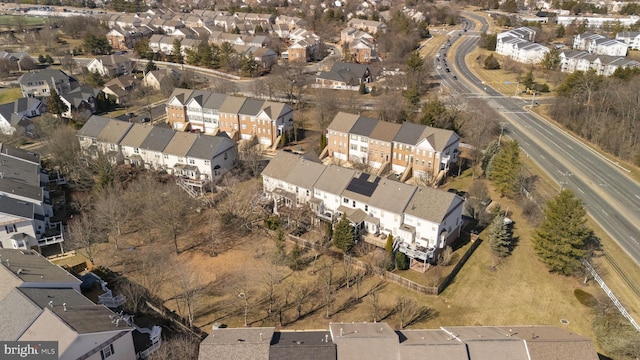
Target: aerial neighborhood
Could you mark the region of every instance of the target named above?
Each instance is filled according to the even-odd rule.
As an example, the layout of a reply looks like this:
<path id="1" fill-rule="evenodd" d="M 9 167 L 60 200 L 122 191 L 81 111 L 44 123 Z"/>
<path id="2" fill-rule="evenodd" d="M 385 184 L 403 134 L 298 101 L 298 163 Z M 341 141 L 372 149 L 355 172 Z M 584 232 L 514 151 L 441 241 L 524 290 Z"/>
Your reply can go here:
<path id="1" fill-rule="evenodd" d="M 636 2 L 509 1 L 456 3 L 420 1 L 326 1 L 158 2 L 147 0 L 55 0 L 46 4 L 0 3 L 0 175 L 0 247 L 0 340 L 13 356 L 24 349 L 66 360 L 360 359 L 549 360 L 640 359 L 640 244 L 637 239 L 640 221 L 640 133 L 637 95 L 640 89 L 640 7 Z"/>

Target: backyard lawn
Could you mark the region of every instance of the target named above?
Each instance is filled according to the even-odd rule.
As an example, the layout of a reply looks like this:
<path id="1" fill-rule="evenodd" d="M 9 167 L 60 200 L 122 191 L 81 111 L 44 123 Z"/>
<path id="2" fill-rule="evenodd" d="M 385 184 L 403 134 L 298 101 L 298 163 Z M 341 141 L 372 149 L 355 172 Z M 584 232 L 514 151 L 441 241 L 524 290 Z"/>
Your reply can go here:
<path id="1" fill-rule="evenodd" d="M 3 104 L 15 101 L 21 97 L 21 93 L 20 88 L 7 88 L 3 89 L 0 89 L 0 104 Z"/>

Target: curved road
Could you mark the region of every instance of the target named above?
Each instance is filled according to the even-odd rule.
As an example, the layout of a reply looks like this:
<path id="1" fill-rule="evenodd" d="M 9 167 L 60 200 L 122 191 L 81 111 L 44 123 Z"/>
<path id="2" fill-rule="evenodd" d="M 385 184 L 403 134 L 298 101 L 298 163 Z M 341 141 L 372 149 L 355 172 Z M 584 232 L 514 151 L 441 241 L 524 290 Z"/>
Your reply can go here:
<path id="1" fill-rule="evenodd" d="M 452 89 L 461 94 L 478 95 L 486 98 L 489 105 L 498 111 L 508 124 L 505 128 L 505 134 L 518 141 L 525 153 L 530 157 L 555 181 L 563 187 L 571 189 L 584 203 L 585 208 L 591 216 L 636 262 L 640 264 L 640 195 L 640 185 L 627 175 L 627 170 L 607 159 L 568 133 L 533 113 L 523 110 L 524 106 L 530 102 L 504 96 L 487 85 L 482 85 L 482 81 L 469 70 L 465 62 L 465 56 L 475 48 L 478 38 L 478 33 L 467 32 L 460 36 L 455 35 L 451 41 L 460 41 L 454 61 L 460 80 Z M 475 18 L 483 23 L 481 31 L 486 30 L 487 26 L 485 18 L 466 12 L 465 16 Z"/>

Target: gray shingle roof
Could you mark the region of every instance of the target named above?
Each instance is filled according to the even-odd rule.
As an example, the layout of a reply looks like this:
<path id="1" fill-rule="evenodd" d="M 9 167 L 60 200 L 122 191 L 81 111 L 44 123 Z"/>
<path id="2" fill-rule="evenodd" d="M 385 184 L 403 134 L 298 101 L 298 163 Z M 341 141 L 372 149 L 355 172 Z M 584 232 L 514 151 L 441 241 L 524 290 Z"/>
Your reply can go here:
<path id="1" fill-rule="evenodd" d="M 385 323 L 331 323 L 329 327 L 331 332 L 333 341 L 337 346 L 338 359 L 347 359 L 388 360 L 399 359 L 399 342 L 398 335 Z"/>
<path id="2" fill-rule="evenodd" d="M 272 339 L 269 356 L 269 360 L 337 360 L 337 352 L 335 344 L 332 341 L 329 331 L 283 331 L 281 332 L 275 332 Z"/>
<path id="3" fill-rule="evenodd" d="M 34 204 L 23 201 L 16 199 L 4 196 L 0 196 L 0 214 L 9 214 L 13 216 L 20 217 L 28 219 L 34 219 Z"/>
<path id="4" fill-rule="evenodd" d="M 0 326 L 0 339 L 13 341 L 18 339 L 24 331 L 41 313 L 41 309 L 32 302 L 21 292 L 14 287 L 8 294 L 0 299 L 0 322 L 3 326 Z"/>
<path id="5" fill-rule="evenodd" d="M 407 214 L 436 223 L 441 223 L 447 213 L 451 210 L 462 204 L 463 199 L 452 193 L 425 187 L 419 187 L 415 192 L 404 211 Z"/>
<path id="6" fill-rule="evenodd" d="M 370 137 L 370 135 L 379 122 L 379 120 L 360 116 L 359 118 L 351 128 L 350 133 L 362 136 Z"/>
<path id="7" fill-rule="evenodd" d="M 73 285 L 78 285 L 82 282 L 58 266 L 50 262 L 35 251 L 31 250 L 0 249 L 0 258 L 2 258 L 2 266 L 13 273 L 24 282 L 51 283 L 67 283 Z M 18 272 L 21 268 L 22 270 L 18 276 Z M 7 264 L 7 259 L 10 262 Z"/>
<path id="8" fill-rule="evenodd" d="M 351 180 L 357 173 L 355 170 L 341 167 L 336 165 L 329 165 L 315 183 L 314 188 L 332 194 L 342 194 Z"/>
<path id="9" fill-rule="evenodd" d="M 416 145 L 420 139 L 425 127 L 424 125 L 416 124 L 412 123 L 404 122 L 392 141 L 404 144 L 412 145 Z"/>
<path id="10" fill-rule="evenodd" d="M 459 140 L 459 136 L 454 132 L 450 130 L 441 129 L 432 127 L 426 127 L 422 133 L 420 138 L 428 138 L 430 143 L 435 150 L 441 152 L 444 150 L 448 143 L 453 142 Z"/>
<path id="11" fill-rule="evenodd" d="M 99 134 L 98 139 L 100 141 L 111 144 L 118 144 L 125 136 L 133 125 L 132 123 L 120 121 L 113 119 L 108 122 L 108 123 Z"/>
<path id="12" fill-rule="evenodd" d="M 214 329 L 210 335 L 201 342 L 198 360 L 263 360 L 269 359 L 269 352 L 270 344 L 274 331 L 274 327 L 263 327 L 261 328 L 236 328 Z"/>
<path id="13" fill-rule="evenodd" d="M 212 159 L 223 152 L 234 147 L 235 143 L 226 137 L 220 136 L 200 135 L 196 140 L 190 150 L 188 151 L 187 156 L 193 158 L 208 160 Z"/>
<path id="14" fill-rule="evenodd" d="M 111 118 L 96 115 L 92 115 L 82 127 L 78 132 L 78 136 L 80 136 L 97 139 L 100 133 L 113 119 Z"/>
<path id="15" fill-rule="evenodd" d="M 238 114 L 240 109 L 241 109 L 246 99 L 242 97 L 228 96 L 223 102 L 221 106 L 220 107 L 220 112 L 235 114 Z"/>
<path id="16" fill-rule="evenodd" d="M 260 111 L 264 102 L 265 101 L 253 99 L 246 99 L 246 100 L 243 105 L 239 110 L 238 113 L 241 115 L 248 115 L 253 116 L 257 115 Z"/>
<path id="17" fill-rule="evenodd" d="M 29 82 L 44 81 L 50 82 L 52 78 L 57 82 L 67 80 L 71 78 L 67 74 L 60 70 L 50 69 L 45 69 L 38 71 L 30 72 L 22 75 L 18 80 L 19 84 L 25 85 L 29 83 Z"/>
<path id="18" fill-rule="evenodd" d="M 151 151 L 162 152 L 168 144 L 171 139 L 175 133 L 174 131 L 168 128 L 153 126 L 151 130 L 146 137 L 142 143 L 140 147 Z"/>
<path id="19" fill-rule="evenodd" d="M 400 214 L 404 211 L 411 199 L 417 188 L 416 186 L 410 185 L 387 179 L 383 179 L 372 195 L 369 204 L 372 206 L 395 213 Z"/>
<path id="20" fill-rule="evenodd" d="M 292 168 L 291 164 L 297 162 L 300 156 L 292 153 L 282 151 L 278 151 L 275 156 L 271 159 L 267 165 L 263 170 L 262 175 L 273 178 L 278 179 L 285 180 L 288 176 L 289 172 L 291 172 Z"/>
<path id="21" fill-rule="evenodd" d="M 40 186 L 40 170 L 39 165 L 34 163 L 25 161 L 2 154 L 0 156 L 2 160 L 0 163 L 0 172 L 3 176 L 0 176 L 0 192 L 4 192 L 10 195 L 12 194 L 18 196 L 23 196 L 37 201 L 41 201 L 43 196 L 42 189 Z"/>
<path id="22" fill-rule="evenodd" d="M 462 360 L 469 360 L 466 345 L 452 338 L 442 330 L 438 329 L 431 329 L 429 330 L 404 330 L 398 331 L 400 342 L 399 350 L 401 359 L 411 359 L 424 357 L 424 354 L 428 354 L 433 359 Z"/>
<path id="23" fill-rule="evenodd" d="M 291 184 L 307 189 L 312 189 L 315 183 L 325 169 L 325 165 L 317 162 L 307 160 L 300 156 L 295 163 L 289 163 L 291 170 L 286 177 L 285 181 Z"/>

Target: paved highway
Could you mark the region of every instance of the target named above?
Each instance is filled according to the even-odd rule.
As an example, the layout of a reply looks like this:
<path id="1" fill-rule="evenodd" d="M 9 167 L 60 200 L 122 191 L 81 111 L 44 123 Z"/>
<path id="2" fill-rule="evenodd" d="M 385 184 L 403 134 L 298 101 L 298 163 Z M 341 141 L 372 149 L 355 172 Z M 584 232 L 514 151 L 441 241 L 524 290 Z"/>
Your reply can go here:
<path id="1" fill-rule="evenodd" d="M 562 187 L 570 189 L 583 200 L 586 209 L 594 220 L 617 241 L 636 262 L 640 263 L 640 191 L 640 185 L 628 176 L 628 170 L 602 156 L 576 138 L 538 116 L 525 110 L 524 106 L 531 102 L 504 96 L 482 82 L 470 72 L 464 61 L 466 55 L 476 47 L 478 38 L 477 33 L 468 32 L 460 36 L 453 36 L 451 40 L 461 42 L 456 50 L 455 62 L 456 74 L 459 79 L 451 89 L 461 94 L 486 97 L 486 101 L 504 117 L 508 124 L 504 132 L 517 141 L 525 153 L 530 157 L 555 181 Z M 468 17 L 472 17 L 481 21 L 483 25 L 481 31 L 485 30 L 487 26 L 485 19 L 472 13 L 464 13 Z"/>

